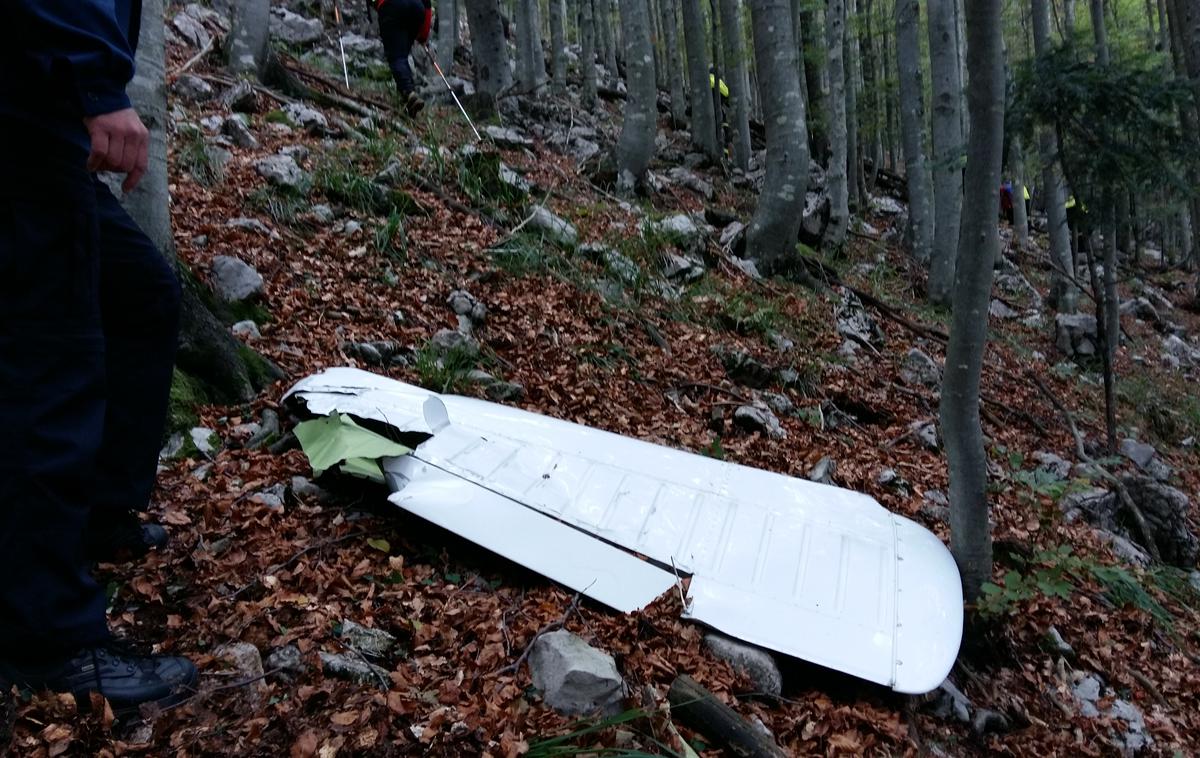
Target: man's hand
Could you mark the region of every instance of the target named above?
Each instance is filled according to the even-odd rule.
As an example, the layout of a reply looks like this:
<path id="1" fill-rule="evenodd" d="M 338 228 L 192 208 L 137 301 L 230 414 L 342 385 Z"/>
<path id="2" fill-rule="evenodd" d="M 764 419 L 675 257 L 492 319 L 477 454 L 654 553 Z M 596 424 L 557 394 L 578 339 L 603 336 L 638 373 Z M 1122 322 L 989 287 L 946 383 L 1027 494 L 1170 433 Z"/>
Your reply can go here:
<path id="1" fill-rule="evenodd" d="M 134 110 L 127 109 L 85 118 L 84 122 L 91 139 L 91 150 L 87 163 L 88 171 L 109 171 L 127 174 L 122 186 L 123 191 L 128 192 L 134 189 L 147 169 L 149 133 Z"/>

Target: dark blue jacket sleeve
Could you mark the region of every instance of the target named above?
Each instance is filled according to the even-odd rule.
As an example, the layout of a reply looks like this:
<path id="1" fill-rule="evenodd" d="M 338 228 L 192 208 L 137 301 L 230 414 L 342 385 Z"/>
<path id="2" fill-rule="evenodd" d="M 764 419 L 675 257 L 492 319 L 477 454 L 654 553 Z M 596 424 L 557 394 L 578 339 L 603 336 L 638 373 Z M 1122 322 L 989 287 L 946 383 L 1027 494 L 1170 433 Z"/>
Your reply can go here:
<path id="1" fill-rule="evenodd" d="M 106 113 L 131 107 L 124 89 L 134 74 L 134 53 L 127 38 L 128 30 L 121 27 L 117 5 L 122 0 L 0 0 L 0 5 L 13 11 L 9 18 L 15 20 L 15 30 L 24 37 L 14 43 L 25 47 L 47 72 L 56 78 L 61 77 L 68 82 L 83 114 L 88 116 Z"/>

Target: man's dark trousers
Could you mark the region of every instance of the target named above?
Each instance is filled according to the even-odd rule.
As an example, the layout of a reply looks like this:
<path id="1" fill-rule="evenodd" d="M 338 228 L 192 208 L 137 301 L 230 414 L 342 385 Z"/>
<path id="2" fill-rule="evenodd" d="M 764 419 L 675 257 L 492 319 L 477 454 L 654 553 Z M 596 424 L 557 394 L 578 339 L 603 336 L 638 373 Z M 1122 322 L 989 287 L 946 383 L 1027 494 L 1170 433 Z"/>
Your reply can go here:
<path id="1" fill-rule="evenodd" d="M 27 148 L 0 158 L 0 323 L 0 655 L 53 655 L 107 639 L 104 593 L 92 577 L 80 543 L 89 519 L 105 511 L 145 507 L 153 484 L 177 338 L 180 287 L 169 265 L 121 208 L 110 192 L 86 172 L 84 149 L 48 129 L 31 133 L 28 127 L 0 119 L 0 140 Z"/>
<path id="2" fill-rule="evenodd" d="M 378 10 L 379 16 L 380 34 L 387 60 L 398 90 L 402 95 L 414 91 L 414 80 L 409 58 L 412 49 L 425 17 L 425 8 L 421 0 L 386 0 Z"/>

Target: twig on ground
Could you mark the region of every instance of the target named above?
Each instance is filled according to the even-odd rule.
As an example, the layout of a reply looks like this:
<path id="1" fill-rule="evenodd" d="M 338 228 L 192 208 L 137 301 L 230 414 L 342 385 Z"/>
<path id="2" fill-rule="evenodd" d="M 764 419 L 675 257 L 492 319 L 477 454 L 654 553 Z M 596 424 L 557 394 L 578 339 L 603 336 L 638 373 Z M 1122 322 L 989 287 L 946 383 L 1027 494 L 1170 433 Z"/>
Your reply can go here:
<path id="1" fill-rule="evenodd" d="M 201 698 L 205 698 L 221 691 L 245 687 L 268 678 L 280 672 L 281 668 L 273 668 L 260 675 L 222 685 L 209 689 L 199 690 L 181 701 L 160 709 L 164 712 L 177 709 Z"/>
<path id="2" fill-rule="evenodd" d="M 1145 517 L 1140 508 L 1133 500 L 1123 482 L 1087 454 L 1084 448 L 1084 443 L 1073 416 L 1063 403 L 1059 400 L 1032 370 L 1026 373 L 1039 390 L 1064 417 L 1068 424 L 1075 442 L 1077 455 L 1082 462 L 1088 464 L 1098 475 L 1112 486 L 1122 507 L 1133 522 L 1143 547 L 1156 563 L 1161 561 L 1161 555 Z"/>
<path id="3" fill-rule="evenodd" d="M 185 73 L 193 66 L 211 52 L 214 46 L 215 36 L 210 36 L 209 40 L 199 52 L 170 74 L 167 78 L 168 83 L 173 83 L 184 73 Z"/>
<path id="4" fill-rule="evenodd" d="M 375 532 L 363 530 L 359 530 L 336 538 L 327 539 L 303 549 L 284 562 L 267 568 L 250 582 L 232 593 L 228 594 L 225 598 L 235 600 L 261 582 L 264 576 L 286 569 L 308 554 L 355 538 L 368 536 Z"/>
<path id="5" fill-rule="evenodd" d="M 544 626 L 535 634 L 521 654 L 515 662 L 496 671 L 496 675 L 512 673 L 517 673 L 531 653 L 534 646 L 539 638 L 544 635 L 564 628 L 573 613 L 577 611 L 580 599 L 581 593 L 577 592 L 564 613 L 559 619 Z"/>

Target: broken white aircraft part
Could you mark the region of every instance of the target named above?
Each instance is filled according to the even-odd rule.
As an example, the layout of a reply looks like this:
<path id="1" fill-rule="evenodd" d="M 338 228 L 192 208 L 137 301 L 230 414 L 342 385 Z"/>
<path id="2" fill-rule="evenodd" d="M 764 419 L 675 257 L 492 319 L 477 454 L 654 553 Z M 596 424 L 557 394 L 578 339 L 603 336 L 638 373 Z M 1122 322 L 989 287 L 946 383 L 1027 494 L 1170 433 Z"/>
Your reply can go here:
<path id="1" fill-rule="evenodd" d="M 392 501 L 614 608 L 641 607 L 671 585 L 673 567 L 691 576 L 687 616 L 732 636 L 909 693 L 930 692 L 944 680 L 956 657 L 962 633 L 962 596 L 958 570 L 942 541 L 916 523 L 891 513 L 865 495 L 671 449 L 483 401 L 437 394 L 353 369 L 333 369 L 301 381 L 291 392 L 318 415 L 337 411 L 388 423 L 400 432 L 432 434 L 409 457 L 388 460 L 383 467 L 397 489 Z M 564 528 L 603 548 L 585 561 L 574 547 L 547 548 L 564 534 Z M 592 561 L 619 554 L 647 568 L 636 577 L 628 563 L 604 575 Z M 492 514 L 515 508 L 527 511 L 519 521 Z M 473 485 L 470 489 L 448 487 L 454 479 Z M 638 560 L 630 552 L 650 558 L 658 566 Z"/>

